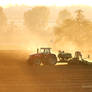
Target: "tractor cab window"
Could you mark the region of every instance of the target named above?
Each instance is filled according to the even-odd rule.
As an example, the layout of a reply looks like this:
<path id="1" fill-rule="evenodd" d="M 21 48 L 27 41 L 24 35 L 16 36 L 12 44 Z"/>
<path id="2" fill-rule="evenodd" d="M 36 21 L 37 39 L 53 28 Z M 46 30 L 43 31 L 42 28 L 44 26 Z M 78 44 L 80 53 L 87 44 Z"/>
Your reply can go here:
<path id="1" fill-rule="evenodd" d="M 49 54 L 50 52 L 50 48 L 42 48 L 41 47 L 40 52 L 43 53 Z"/>
<path id="2" fill-rule="evenodd" d="M 51 50 L 47 49 L 46 48 L 45 53 L 49 54 L 47 53 L 50 53 L 50 51 Z"/>
<path id="3" fill-rule="evenodd" d="M 44 53 L 46 51 L 44 49 L 40 49 L 40 53 Z"/>

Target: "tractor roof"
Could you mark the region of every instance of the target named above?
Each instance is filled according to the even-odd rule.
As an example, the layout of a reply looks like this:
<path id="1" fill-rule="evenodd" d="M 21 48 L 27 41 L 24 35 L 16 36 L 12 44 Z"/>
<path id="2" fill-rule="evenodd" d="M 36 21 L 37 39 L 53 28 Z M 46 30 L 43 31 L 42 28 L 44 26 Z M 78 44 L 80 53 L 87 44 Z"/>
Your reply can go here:
<path id="1" fill-rule="evenodd" d="M 42 49 L 52 49 L 50 48 L 39 48 Z"/>

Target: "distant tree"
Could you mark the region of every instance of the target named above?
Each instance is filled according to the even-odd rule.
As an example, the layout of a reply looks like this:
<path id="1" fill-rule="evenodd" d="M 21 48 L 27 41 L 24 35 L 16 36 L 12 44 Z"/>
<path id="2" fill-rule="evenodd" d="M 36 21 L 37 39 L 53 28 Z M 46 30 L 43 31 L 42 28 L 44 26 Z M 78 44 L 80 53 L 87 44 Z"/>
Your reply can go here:
<path id="1" fill-rule="evenodd" d="M 76 12 L 76 21 L 80 24 L 83 20 L 84 22 L 84 18 L 83 11 L 80 9 L 74 12 Z"/>
<path id="2" fill-rule="evenodd" d="M 0 7 L 0 27 L 1 27 L 7 24 L 7 19 L 2 7 Z"/>
<path id="3" fill-rule="evenodd" d="M 24 13 L 24 22 L 26 26 L 32 30 L 44 29 L 48 24 L 49 12 L 48 8 L 46 7 L 35 7 L 33 8 L 31 9 L 33 10 L 30 10 Z"/>
<path id="4" fill-rule="evenodd" d="M 82 43 L 82 46 L 85 46 L 92 45 L 91 43 L 92 39 L 92 22 L 89 20 L 88 20 L 85 18 L 82 10 L 77 10 L 76 13 L 76 17 L 74 18 L 67 19 L 63 20 L 62 24 L 55 27 L 55 31 L 54 32 L 56 37 L 56 41 L 57 43 L 62 41 L 63 37 L 64 38 L 68 40 L 71 41 L 77 45 L 80 46 Z"/>
<path id="5" fill-rule="evenodd" d="M 56 22 L 57 24 L 61 24 L 64 20 L 72 18 L 72 14 L 66 9 L 60 11 L 56 20 Z"/>

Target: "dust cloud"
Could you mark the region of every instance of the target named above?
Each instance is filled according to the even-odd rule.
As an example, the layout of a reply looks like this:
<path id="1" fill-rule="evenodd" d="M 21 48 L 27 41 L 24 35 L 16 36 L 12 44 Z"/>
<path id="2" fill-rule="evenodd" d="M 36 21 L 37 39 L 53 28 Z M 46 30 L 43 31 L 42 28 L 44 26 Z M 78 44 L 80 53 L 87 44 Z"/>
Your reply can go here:
<path id="1" fill-rule="evenodd" d="M 91 40 L 92 42 L 92 30 L 91 32 L 92 26 L 91 17 L 90 17 L 92 14 L 90 14 L 91 7 L 83 6 L 79 7 L 75 6 L 67 7 L 43 7 L 45 6 L 37 7 L 18 6 L 12 7 L 6 8 L 5 7 L 4 12 L 7 17 L 7 25 L 4 26 L 0 31 L 0 43 L 1 49 L 5 50 L 30 50 L 30 52 L 35 52 L 36 50 L 36 48 L 43 47 L 52 47 L 54 52 L 58 52 L 59 49 L 67 51 L 72 53 L 77 50 L 79 50 L 83 52 L 83 53 L 90 54 L 92 53 L 91 45 L 92 45 Z M 19 17 L 18 15 L 19 13 Z"/>

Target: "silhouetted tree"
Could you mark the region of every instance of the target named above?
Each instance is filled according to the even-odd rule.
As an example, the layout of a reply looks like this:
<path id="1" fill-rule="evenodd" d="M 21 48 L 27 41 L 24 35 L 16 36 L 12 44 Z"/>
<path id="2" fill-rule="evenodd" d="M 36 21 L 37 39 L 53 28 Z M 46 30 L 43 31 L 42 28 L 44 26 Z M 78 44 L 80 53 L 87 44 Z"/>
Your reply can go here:
<path id="1" fill-rule="evenodd" d="M 24 22 L 26 26 L 32 30 L 44 29 L 47 25 L 48 23 L 49 11 L 47 7 L 35 7 L 33 8 L 31 9 L 33 10 L 30 10 L 24 13 Z"/>
<path id="2" fill-rule="evenodd" d="M 88 20 L 85 18 L 82 10 L 77 10 L 76 13 L 76 17 L 75 18 L 67 19 L 63 20 L 62 24 L 55 27 L 55 32 L 54 30 L 56 38 L 56 42 L 59 42 L 63 40 L 61 39 L 65 40 L 63 38 L 67 39 L 67 40 L 71 41 L 77 45 L 80 46 L 82 43 L 82 47 L 84 45 L 85 46 L 92 45 L 91 43 L 92 39 L 92 22 Z"/>
<path id="3" fill-rule="evenodd" d="M 67 19 L 71 19 L 72 17 L 71 13 L 66 9 L 63 10 L 59 12 L 58 17 L 56 21 L 57 24 L 62 24 L 63 21 Z"/>

